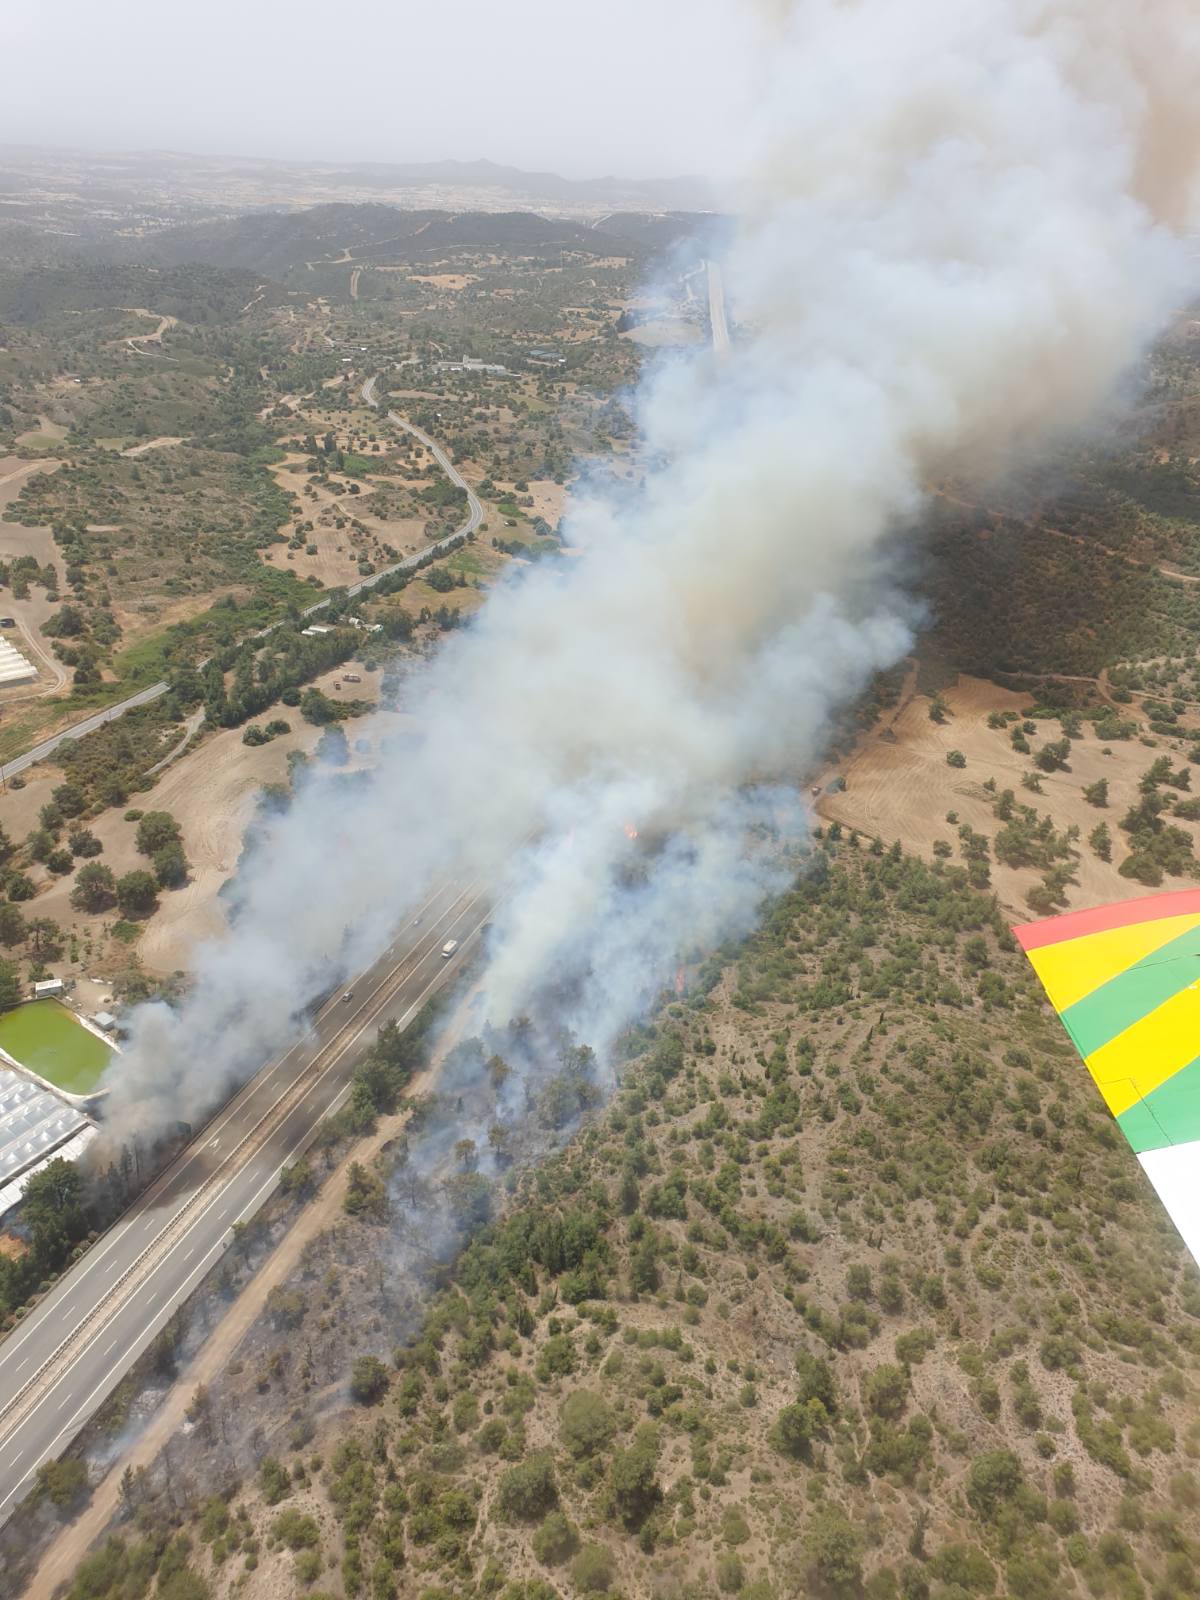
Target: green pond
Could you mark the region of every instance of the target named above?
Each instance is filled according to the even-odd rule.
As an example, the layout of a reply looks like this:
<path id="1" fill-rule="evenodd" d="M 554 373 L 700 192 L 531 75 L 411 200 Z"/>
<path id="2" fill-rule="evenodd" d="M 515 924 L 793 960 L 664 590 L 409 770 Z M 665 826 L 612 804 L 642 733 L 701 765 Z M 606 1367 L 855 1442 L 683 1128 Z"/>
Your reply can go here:
<path id="1" fill-rule="evenodd" d="M 70 1011 L 51 998 L 24 1004 L 0 1015 L 0 1047 L 16 1060 L 56 1086 L 74 1094 L 87 1094 L 95 1089 L 113 1054 L 109 1046 L 79 1022 Z"/>

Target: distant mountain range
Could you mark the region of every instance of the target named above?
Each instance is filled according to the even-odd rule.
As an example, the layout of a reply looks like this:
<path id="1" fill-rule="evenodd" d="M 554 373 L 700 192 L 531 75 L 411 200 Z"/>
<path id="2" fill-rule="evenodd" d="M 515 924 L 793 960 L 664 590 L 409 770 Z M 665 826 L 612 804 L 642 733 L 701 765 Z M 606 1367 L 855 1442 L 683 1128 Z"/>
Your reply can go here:
<path id="1" fill-rule="evenodd" d="M 423 187 L 479 189 L 495 190 L 533 207 L 563 206 L 572 209 L 582 203 L 592 206 L 611 206 L 615 209 L 705 211 L 713 208 L 713 197 L 709 185 L 697 177 L 636 180 L 609 176 L 592 179 L 570 179 L 551 172 L 531 172 L 484 160 L 393 164 L 364 163 L 325 171 L 325 182 L 343 182 L 348 188 L 375 186 L 386 189 Z"/>
<path id="2" fill-rule="evenodd" d="M 657 253 L 712 224 L 711 196 L 700 179 L 570 179 L 481 160 L 410 163 L 306 163 L 198 156 L 168 152 L 100 153 L 38 147 L 0 146 L 0 266 L 18 269 L 82 261 L 202 263 L 278 276 L 347 251 L 362 264 L 417 261 L 458 249 L 518 250 L 548 257 L 561 250 L 638 256 Z"/>
<path id="3" fill-rule="evenodd" d="M 301 207 L 328 201 L 382 200 L 414 209 L 531 210 L 594 217 L 607 210 L 644 211 L 709 211 L 715 203 L 709 186 L 700 178 L 628 179 L 617 178 L 571 179 L 549 172 L 529 172 L 487 160 L 402 163 L 366 162 L 301 162 L 207 156 L 160 151 L 102 153 L 44 147 L 0 146 L 0 210 L 15 209 L 30 221 L 29 207 L 95 203 L 178 218 L 181 211 L 236 212 L 258 207 Z"/>

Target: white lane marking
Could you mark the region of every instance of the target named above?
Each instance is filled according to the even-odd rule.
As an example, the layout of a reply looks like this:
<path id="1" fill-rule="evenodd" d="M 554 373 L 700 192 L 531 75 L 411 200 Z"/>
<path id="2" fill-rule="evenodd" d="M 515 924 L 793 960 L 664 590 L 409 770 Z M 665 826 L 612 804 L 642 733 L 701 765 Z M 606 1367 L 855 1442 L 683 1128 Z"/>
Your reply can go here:
<path id="1" fill-rule="evenodd" d="M 210 1134 L 224 1134 L 227 1125 L 246 1109 L 248 1105 L 290 1060 L 298 1048 L 298 1043 L 294 1043 L 263 1070 L 252 1077 L 216 1117 L 208 1130 Z M 150 1215 L 135 1211 L 114 1226 L 106 1238 L 85 1255 L 81 1264 L 85 1274 L 93 1273 L 123 1234 L 140 1222 L 145 1225 L 154 1221 Z M 203 1146 L 196 1143 L 184 1156 L 183 1164 L 176 1169 L 168 1168 L 135 1204 L 151 1206 L 173 1182 L 183 1177 L 195 1162 Z M 441 897 L 454 889 L 453 881 L 439 885 L 418 910 L 421 917 Z M 411 949 L 388 973 L 372 993 L 376 993 L 414 953 Z M 171 1215 L 158 1231 L 164 1231 L 189 1197 L 189 1191 L 181 1195 Z M 402 934 L 383 952 L 374 966 L 384 962 L 401 939 Z M 13 1352 L 8 1349 L 9 1339 L 0 1348 L 0 1367 Z M 369 995 L 346 1020 L 348 1026 L 369 1002 Z M 446 911 L 451 911 L 465 897 L 466 891 L 460 891 Z M 329 1002 L 322 1016 L 336 1011 L 336 1002 Z M 27 1335 L 34 1332 L 34 1325 L 28 1321 L 24 1325 Z M 84 1316 L 89 1315 L 104 1297 L 103 1293 Z"/>
<path id="2" fill-rule="evenodd" d="M 147 1209 L 134 1211 L 117 1223 L 104 1240 L 84 1256 L 79 1278 L 59 1280 L 63 1295 L 55 1300 L 56 1289 L 36 1308 L 33 1316 L 0 1344 L 0 1367 L 4 1366 L 25 1344 L 38 1335 L 44 1321 L 53 1316 L 56 1322 L 62 1321 L 61 1303 L 97 1272 L 101 1264 L 130 1229 L 166 1231 L 190 1197 L 191 1191 L 185 1187 L 167 1218 L 157 1223 L 152 1209 L 167 1187 L 188 1172 L 203 1146 L 195 1144 L 178 1169 L 168 1168 L 135 1204 Z M 250 1079 L 217 1117 L 209 1131 L 223 1130 L 234 1117 L 244 1112 L 254 1099 L 289 1061 L 298 1046 L 294 1044 L 266 1069 Z M 415 944 L 347 1020 L 348 1027 L 369 1001 L 415 953 Z M 454 889 L 453 883 L 442 883 L 418 910 L 422 917 L 438 899 Z M 107 1286 L 87 1310 L 75 1318 L 75 1326 L 85 1321 L 108 1295 Z M 452 912 L 468 891 L 460 891 L 446 910 Z M 399 937 L 379 958 L 378 966 L 400 941 Z M 336 1009 L 336 1002 L 330 1002 L 326 1014 Z"/>
<path id="3" fill-rule="evenodd" d="M 109 1382 L 111 1374 L 106 1372 L 100 1381 L 54 1438 L 0 1503 L 0 1522 L 10 1503 L 21 1491 L 38 1466 L 55 1454 L 61 1441 L 68 1441 L 90 1412 L 93 1403 Z M 277 1185 L 280 1168 L 308 1143 L 320 1121 L 320 1117 L 307 1126 L 289 1149 L 282 1162 L 272 1160 L 268 1177 L 242 1208 L 238 1221 L 257 1210 L 266 1194 Z M 225 1248 L 224 1232 L 169 1297 L 168 1315 L 171 1303 L 183 1303 L 191 1287 L 206 1271 L 210 1259 Z M 355 1036 L 344 1044 L 334 1059 L 288 1112 L 285 1121 L 298 1111 L 371 1024 L 365 1022 Z M 444 981 L 451 965 L 439 962 L 431 978 L 402 1015 L 401 1027 L 413 1016 L 428 995 Z M 147 1340 L 163 1311 L 157 1311 L 139 1334 L 130 1339 L 127 1347 L 133 1360 L 141 1340 Z M 480 890 L 447 926 L 452 929 L 468 916 L 483 895 Z M 181 1239 L 151 1270 L 146 1282 L 165 1266 L 183 1243 Z M 489 907 L 463 938 L 471 939 L 483 926 L 494 909 Z M 323 1115 L 328 1115 L 349 1091 L 348 1084 L 331 1100 Z M 209 1203 L 190 1226 L 195 1228 L 211 1209 L 214 1202 Z M 27 1424 L 45 1402 L 40 1400 L 24 1419 Z M 405 981 L 412 978 L 431 952 L 427 951 Z M 230 1183 L 251 1171 L 248 1163 L 238 1174 L 231 1175 Z M 467 896 L 464 890 L 452 904 L 451 909 Z M 86 1344 L 73 1366 L 77 1364 L 90 1346 Z M 69 1394 L 56 1409 L 60 1410 L 68 1403 Z M 157 1299 L 158 1293 L 145 1298 Z"/>

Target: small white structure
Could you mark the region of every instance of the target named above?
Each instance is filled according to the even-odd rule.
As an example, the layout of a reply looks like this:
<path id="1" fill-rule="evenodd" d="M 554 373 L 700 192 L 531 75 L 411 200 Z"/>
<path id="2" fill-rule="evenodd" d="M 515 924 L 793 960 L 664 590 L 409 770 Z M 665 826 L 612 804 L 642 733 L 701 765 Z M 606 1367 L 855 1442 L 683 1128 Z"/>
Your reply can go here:
<path id="1" fill-rule="evenodd" d="M 37 676 L 37 669 L 6 639 L 0 639 L 0 687 L 35 680 Z"/>
<path id="2" fill-rule="evenodd" d="M 65 986 L 63 980 L 59 978 L 54 978 L 33 983 L 33 993 L 35 1000 L 57 997 L 63 995 L 65 991 Z"/>
<path id="3" fill-rule="evenodd" d="M 96 1133 L 95 1125 L 78 1109 L 8 1067 L 0 1065 L 0 1217 L 17 1202 L 29 1177 L 57 1155 L 73 1160 Z"/>
<path id="4" fill-rule="evenodd" d="M 304 635 L 313 637 L 326 635 L 334 631 L 329 625 L 323 625 L 313 624 L 302 630 Z"/>
<path id="5" fill-rule="evenodd" d="M 102 1011 L 95 1014 L 92 1020 L 96 1026 L 105 1032 L 112 1032 L 117 1027 L 117 1019 L 113 1014 L 106 1011 Z"/>

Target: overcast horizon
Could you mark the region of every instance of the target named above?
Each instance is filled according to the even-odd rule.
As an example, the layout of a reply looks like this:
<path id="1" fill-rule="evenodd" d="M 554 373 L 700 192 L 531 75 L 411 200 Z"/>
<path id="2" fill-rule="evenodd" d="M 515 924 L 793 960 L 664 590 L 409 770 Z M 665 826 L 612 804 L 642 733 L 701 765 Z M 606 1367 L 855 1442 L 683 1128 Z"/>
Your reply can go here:
<path id="1" fill-rule="evenodd" d="M 671 181 L 706 177 L 702 170 L 660 170 L 634 174 L 625 170 L 571 172 L 551 165 L 506 161 L 486 152 L 470 156 L 437 154 L 417 156 L 331 155 L 314 152 L 280 155 L 245 149 L 216 150 L 161 144 L 119 144 L 82 141 L 23 140 L 0 136 L 0 150 L 76 154 L 101 160 L 107 157 L 123 159 L 158 156 L 203 161 L 307 167 L 335 166 L 349 168 L 431 166 L 453 162 L 469 165 L 485 162 L 498 168 L 534 176 L 546 174 L 582 183 L 609 180 L 639 182 Z"/>
<path id="2" fill-rule="evenodd" d="M 52 63 L 53 98 L 42 73 L 15 74 L 0 110 L 0 143 L 106 154 L 171 153 L 212 158 L 366 164 L 478 159 L 575 178 L 657 178 L 720 174 L 743 100 L 753 10 L 726 0 L 695 0 L 684 18 L 673 0 L 610 0 L 601 19 L 574 20 L 551 0 L 514 0 L 501 12 L 464 0 L 425 14 L 401 16 L 382 0 L 362 0 L 351 25 L 334 32 L 327 11 L 306 0 L 215 1 L 200 15 L 174 16 L 146 0 L 117 0 L 105 9 L 66 0 L 52 11 L 32 8 L 9 21 L 13 55 Z"/>

